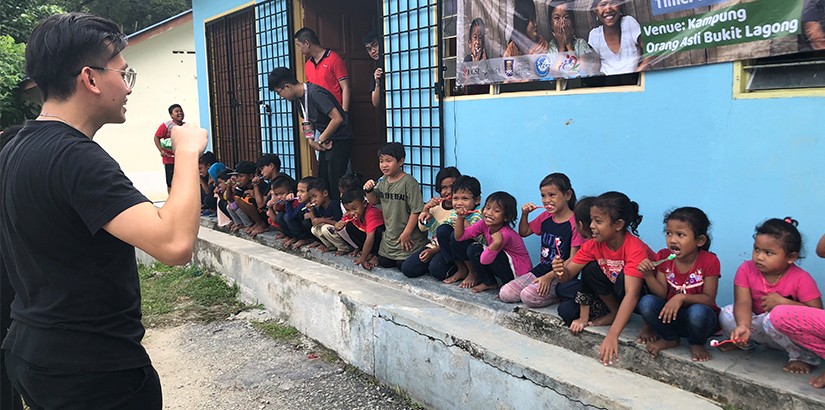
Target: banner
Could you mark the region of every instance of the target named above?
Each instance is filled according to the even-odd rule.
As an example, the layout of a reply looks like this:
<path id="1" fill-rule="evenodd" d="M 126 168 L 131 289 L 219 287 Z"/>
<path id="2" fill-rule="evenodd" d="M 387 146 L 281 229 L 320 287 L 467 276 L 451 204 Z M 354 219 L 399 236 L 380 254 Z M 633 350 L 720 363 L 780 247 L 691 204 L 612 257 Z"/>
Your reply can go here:
<path id="1" fill-rule="evenodd" d="M 620 74 L 782 55 L 825 48 L 825 0 L 458 0 L 456 81 L 460 85 L 505 83 Z"/>

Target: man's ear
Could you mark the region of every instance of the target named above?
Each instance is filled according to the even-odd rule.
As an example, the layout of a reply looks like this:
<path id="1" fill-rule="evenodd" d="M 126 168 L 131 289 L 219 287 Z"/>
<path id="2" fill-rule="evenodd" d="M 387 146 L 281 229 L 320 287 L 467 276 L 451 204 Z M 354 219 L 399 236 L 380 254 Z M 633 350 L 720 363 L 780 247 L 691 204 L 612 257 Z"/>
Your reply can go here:
<path id="1" fill-rule="evenodd" d="M 88 67 L 84 67 L 78 76 L 78 80 L 82 83 L 84 89 L 88 90 L 94 94 L 100 94 L 101 90 L 96 86 L 95 82 L 96 72 L 92 69 Z"/>

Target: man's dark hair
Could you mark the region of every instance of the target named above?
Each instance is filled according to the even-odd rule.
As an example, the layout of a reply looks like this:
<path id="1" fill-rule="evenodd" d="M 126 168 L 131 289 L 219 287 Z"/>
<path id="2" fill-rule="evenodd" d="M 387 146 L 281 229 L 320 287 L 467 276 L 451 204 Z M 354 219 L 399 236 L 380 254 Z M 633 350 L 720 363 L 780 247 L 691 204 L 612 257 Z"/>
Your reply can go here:
<path id="1" fill-rule="evenodd" d="M 378 156 L 384 155 L 388 155 L 394 157 L 398 161 L 405 159 L 405 151 L 404 147 L 401 143 L 395 142 L 388 142 L 381 146 L 378 152 Z"/>
<path id="2" fill-rule="evenodd" d="M 200 164 L 204 164 L 208 166 L 210 166 L 216 162 L 218 162 L 214 153 L 210 151 L 205 151 L 199 158 L 198 163 Z"/>
<path id="3" fill-rule="evenodd" d="M 319 39 L 317 35 L 314 31 L 309 28 L 304 27 L 299 30 L 294 34 L 293 39 L 302 42 L 307 41 L 311 44 L 316 45 L 320 45 Z"/>
<path id="4" fill-rule="evenodd" d="M 319 191 L 320 192 L 326 191 L 328 192 L 329 191 L 329 187 L 327 182 L 322 178 L 315 178 L 315 179 L 308 183 L 307 186 L 307 191 L 314 189 Z"/>
<path id="5" fill-rule="evenodd" d="M 168 113 L 171 115 L 175 108 L 180 108 L 182 111 L 182 109 L 181 105 L 176 103 L 177 104 L 173 104 L 168 107 Z"/>
<path id="6" fill-rule="evenodd" d="M 256 165 L 259 169 L 267 165 L 272 164 L 275 166 L 276 172 L 280 172 L 281 166 L 281 161 L 278 155 L 270 153 L 262 155 L 258 160 Z"/>
<path id="7" fill-rule="evenodd" d="M 39 88 L 44 101 L 49 99 L 66 100 L 76 92 L 74 79 L 85 66 L 105 67 L 111 59 L 118 55 L 127 45 L 126 37 L 117 24 L 105 18 L 83 13 L 56 14 L 47 18 L 36 27 L 29 38 L 26 50 L 26 73 Z"/>
<path id="8" fill-rule="evenodd" d="M 280 67 L 272 70 L 268 77 L 268 87 L 270 91 L 275 92 L 275 88 L 281 89 L 287 84 L 295 85 L 299 83 L 294 73 L 289 69 L 284 67 Z"/>
<path id="9" fill-rule="evenodd" d="M 347 205 L 356 201 L 365 201 L 365 192 L 361 189 L 351 189 L 353 190 L 348 190 L 344 192 L 344 193 L 341 197 L 341 204 Z"/>
<path id="10" fill-rule="evenodd" d="M 379 38 L 378 31 L 374 28 L 368 32 L 364 35 L 363 40 L 363 44 L 367 45 L 370 44 L 375 41 L 378 41 Z"/>

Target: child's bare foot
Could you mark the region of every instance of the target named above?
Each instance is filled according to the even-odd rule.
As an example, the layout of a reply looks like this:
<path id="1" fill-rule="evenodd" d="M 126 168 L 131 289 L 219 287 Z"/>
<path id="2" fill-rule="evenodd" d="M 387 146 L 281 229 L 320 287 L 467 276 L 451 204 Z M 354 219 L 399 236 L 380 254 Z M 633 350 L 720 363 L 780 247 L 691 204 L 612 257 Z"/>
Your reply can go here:
<path id="1" fill-rule="evenodd" d="M 680 345 L 681 341 L 678 337 L 676 340 L 670 341 L 663 339 L 651 341 L 647 343 L 647 350 L 653 357 L 657 357 L 660 352 L 664 350 L 677 347 Z"/>
<path id="2" fill-rule="evenodd" d="M 285 248 L 287 248 L 291 247 L 294 243 L 298 241 L 298 239 L 297 238 L 293 238 L 285 237 L 284 240 L 283 244 Z"/>
<path id="3" fill-rule="evenodd" d="M 615 319 L 616 314 L 615 312 L 611 312 L 594 320 L 590 321 L 590 326 L 605 326 L 612 325 L 614 319 Z"/>
<path id="4" fill-rule="evenodd" d="M 498 285 L 497 284 L 489 285 L 483 283 L 479 283 L 471 288 L 472 293 L 478 293 L 483 292 L 489 290 L 497 289 Z"/>
<path id="5" fill-rule="evenodd" d="M 230 226 L 230 233 L 234 234 L 236 233 L 240 230 L 240 226 L 233 224 L 231 225 Z"/>
<path id="6" fill-rule="evenodd" d="M 303 246 L 312 242 L 312 240 L 310 239 L 300 239 L 291 244 L 292 249 L 297 249 Z"/>
<path id="7" fill-rule="evenodd" d="M 705 349 L 704 345 L 690 345 L 689 348 L 691 353 L 692 361 L 697 362 L 704 362 L 710 360 L 712 357 L 709 352 Z"/>
<path id="8" fill-rule="evenodd" d="M 569 328 L 570 332 L 574 335 L 577 335 L 582 332 L 584 328 L 590 325 L 590 323 L 586 320 L 588 319 L 583 319 L 579 318 L 579 319 L 574 320 L 571 324 Z"/>
<path id="9" fill-rule="evenodd" d="M 812 368 L 810 364 L 800 361 L 796 360 L 792 360 L 787 363 L 787 365 L 782 369 L 786 372 L 797 374 L 809 374 Z"/>
<path id="10" fill-rule="evenodd" d="M 284 233 L 278 232 L 275 235 L 275 239 L 278 240 L 284 239 L 285 237 Z"/>
<path id="11" fill-rule="evenodd" d="M 248 230 L 248 232 L 251 236 L 255 237 L 257 235 L 267 231 L 269 228 L 267 225 L 263 224 L 256 224 Z"/>
<path id="12" fill-rule="evenodd" d="M 809 380 L 809 384 L 813 387 L 817 388 L 821 388 L 825 387 L 825 373 L 823 373 L 823 374 L 817 377 L 812 378 Z"/>
<path id="13" fill-rule="evenodd" d="M 645 323 L 638 336 L 637 335 L 636 343 L 643 344 L 647 344 L 647 343 L 656 341 L 658 338 L 656 334 L 649 325 L 650 324 Z"/>
<path id="14" fill-rule="evenodd" d="M 356 249 L 349 253 L 349 256 L 354 257 L 358 257 L 360 255 L 360 251 L 357 249 Z"/>
<path id="15" fill-rule="evenodd" d="M 342 256 L 347 254 L 351 251 L 347 250 L 343 250 L 339 249 L 335 251 L 335 256 Z"/>
<path id="16" fill-rule="evenodd" d="M 311 241 L 310 243 L 306 244 L 306 249 L 310 249 L 318 247 L 323 245 L 319 242 L 317 241 Z"/>
<path id="17" fill-rule="evenodd" d="M 316 247 L 320 253 L 325 253 L 329 251 L 329 250 L 325 245 L 321 244 L 317 246 Z"/>
<path id="18" fill-rule="evenodd" d="M 466 272 L 456 272 L 456 273 L 450 276 L 443 280 L 443 283 L 448 284 L 452 284 L 463 280 L 467 277 L 468 273 Z"/>
<path id="19" fill-rule="evenodd" d="M 463 288 L 472 288 L 477 285 L 478 285 L 477 273 L 473 272 L 469 272 L 469 273 L 463 280 L 458 287 Z"/>

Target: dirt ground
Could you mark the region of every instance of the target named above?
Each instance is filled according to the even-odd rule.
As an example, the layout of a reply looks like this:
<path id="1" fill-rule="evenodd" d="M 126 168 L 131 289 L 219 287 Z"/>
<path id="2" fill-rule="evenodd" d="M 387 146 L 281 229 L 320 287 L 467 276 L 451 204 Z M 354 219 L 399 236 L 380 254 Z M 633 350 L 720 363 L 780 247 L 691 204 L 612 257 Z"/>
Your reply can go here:
<path id="1" fill-rule="evenodd" d="M 208 324 L 187 323 L 176 326 L 149 329 L 143 342 L 161 378 L 165 409 L 419 409 L 424 408 L 398 394 L 394 389 L 377 384 L 374 379 L 348 366 L 313 341 L 302 337 L 288 341 L 278 341 L 265 335 L 253 327 L 249 320 L 260 320 L 264 312 L 254 311 L 244 313 L 231 319 Z"/>

